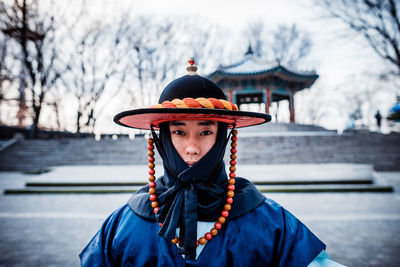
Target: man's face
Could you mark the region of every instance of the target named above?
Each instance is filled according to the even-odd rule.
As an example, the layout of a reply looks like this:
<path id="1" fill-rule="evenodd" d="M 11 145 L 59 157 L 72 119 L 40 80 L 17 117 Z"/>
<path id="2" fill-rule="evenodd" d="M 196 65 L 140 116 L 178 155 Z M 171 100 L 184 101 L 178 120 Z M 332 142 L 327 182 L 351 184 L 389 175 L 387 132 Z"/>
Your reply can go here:
<path id="1" fill-rule="evenodd" d="M 201 159 L 213 146 L 215 143 L 217 134 L 218 126 L 217 122 L 213 121 L 203 120 L 182 120 L 180 121 L 171 121 L 169 125 L 171 137 L 172 142 L 176 150 L 182 159 L 190 166 L 191 166 Z"/>

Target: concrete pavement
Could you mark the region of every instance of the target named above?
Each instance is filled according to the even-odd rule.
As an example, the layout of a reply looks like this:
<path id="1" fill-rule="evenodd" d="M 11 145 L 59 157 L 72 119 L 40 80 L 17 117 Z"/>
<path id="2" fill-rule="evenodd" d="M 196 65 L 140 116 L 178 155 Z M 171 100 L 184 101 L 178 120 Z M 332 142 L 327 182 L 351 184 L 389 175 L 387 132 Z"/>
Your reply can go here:
<path id="1" fill-rule="evenodd" d="M 78 254 L 89 241 L 99 228 L 104 219 L 115 209 L 126 203 L 131 194 L 121 194 L 93 195 L 89 194 L 71 195 L 0 195 L 0 266 L 79 266 Z M 400 266 L 400 259 L 397 254 L 400 249 L 400 172 L 379 172 L 375 174 L 377 180 L 391 184 L 396 190 L 392 193 L 305 193 L 297 194 L 271 193 L 266 196 L 277 201 L 301 220 L 322 240 L 327 244 L 327 251 L 333 259 L 347 266 Z M 23 186 L 27 180 L 38 179 L 42 176 L 26 175 L 14 172 L 0 172 L 0 189 Z M 110 177 L 104 170 L 98 169 L 105 176 Z"/>

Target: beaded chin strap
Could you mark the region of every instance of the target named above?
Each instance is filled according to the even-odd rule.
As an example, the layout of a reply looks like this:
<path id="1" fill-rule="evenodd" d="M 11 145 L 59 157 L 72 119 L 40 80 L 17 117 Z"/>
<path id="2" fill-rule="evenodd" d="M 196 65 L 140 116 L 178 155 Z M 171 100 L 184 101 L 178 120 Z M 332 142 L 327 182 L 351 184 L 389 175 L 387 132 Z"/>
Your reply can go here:
<path id="1" fill-rule="evenodd" d="M 230 157 L 229 180 L 228 180 L 226 204 L 224 205 L 224 209 L 222 210 L 221 215 L 215 223 L 213 228 L 197 241 L 197 246 L 201 245 L 205 245 L 212 237 L 217 235 L 218 231 L 226 221 L 226 219 L 229 215 L 229 211 L 231 210 L 231 205 L 233 201 L 235 186 L 234 187 L 236 174 L 235 175 L 236 168 L 237 138 L 238 131 L 234 127 L 231 131 L 231 147 L 230 151 L 231 153 Z M 155 215 L 159 209 L 159 204 L 157 200 L 155 176 L 155 171 L 154 144 L 154 139 L 149 137 L 148 142 L 148 163 L 149 170 L 149 190 L 151 205 Z M 180 242 L 177 236 L 172 241 L 172 243 L 177 244 Z M 162 226 L 162 223 L 159 223 L 160 227 Z"/>

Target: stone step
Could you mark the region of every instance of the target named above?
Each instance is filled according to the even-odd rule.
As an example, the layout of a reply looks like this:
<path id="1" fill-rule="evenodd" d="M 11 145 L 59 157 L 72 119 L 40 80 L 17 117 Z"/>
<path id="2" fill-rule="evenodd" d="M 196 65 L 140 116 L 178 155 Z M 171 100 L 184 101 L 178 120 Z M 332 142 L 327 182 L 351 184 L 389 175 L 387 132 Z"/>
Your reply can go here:
<path id="1" fill-rule="evenodd" d="M 366 164 L 270 164 L 257 165 L 253 164 L 246 165 L 238 163 L 236 173 L 237 177 L 244 177 L 255 183 L 266 183 L 269 181 L 273 183 L 284 183 L 290 181 L 296 182 L 325 183 L 329 183 L 333 181 L 342 181 L 338 183 L 346 183 L 357 181 L 363 182 L 368 181 L 372 181 L 374 178 L 373 166 Z M 148 166 L 144 165 L 124 165 L 94 166 L 90 165 L 74 166 L 60 166 L 51 168 L 50 171 L 29 179 L 27 183 L 31 184 L 50 183 L 125 183 L 129 183 L 142 184 L 147 183 L 147 178 Z M 155 171 L 156 178 L 163 175 L 163 166 L 156 164 Z M 226 166 L 227 171 L 230 167 Z"/>
<path id="2" fill-rule="evenodd" d="M 26 182 L 26 187 L 55 187 L 53 188 L 62 187 L 81 187 L 85 186 L 94 187 L 110 187 L 133 186 L 143 186 L 147 184 L 140 182 L 108 181 L 99 182 L 95 181 L 80 181 L 76 182 L 64 181 L 36 181 L 30 182 Z M 258 181 L 252 182 L 256 185 L 322 185 L 357 184 L 373 184 L 373 179 L 352 179 L 354 180 L 346 179 L 338 179 L 336 180 L 278 180 Z"/>
<path id="3" fill-rule="evenodd" d="M 304 185 L 288 185 L 282 186 L 262 185 L 264 186 L 258 185 L 257 187 L 261 192 L 266 193 L 313 193 L 336 192 L 393 192 L 392 186 L 384 185 L 312 185 L 308 186 Z M 137 186 L 116 186 L 112 187 L 104 186 L 80 186 L 78 187 L 74 186 L 70 187 L 66 186 L 60 187 L 59 186 L 55 187 L 43 186 L 45 187 L 32 187 L 9 189 L 4 190 L 4 194 L 96 194 L 119 193 L 134 193 L 141 187 Z"/>

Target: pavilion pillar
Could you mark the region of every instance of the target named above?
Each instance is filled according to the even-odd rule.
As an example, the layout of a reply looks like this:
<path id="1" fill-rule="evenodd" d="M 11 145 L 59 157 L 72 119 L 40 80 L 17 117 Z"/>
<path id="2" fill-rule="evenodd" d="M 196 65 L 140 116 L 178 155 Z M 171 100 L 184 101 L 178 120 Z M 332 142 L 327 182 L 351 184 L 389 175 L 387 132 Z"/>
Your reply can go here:
<path id="1" fill-rule="evenodd" d="M 269 110 L 271 103 L 271 90 L 272 89 L 268 88 L 266 90 L 265 88 L 266 97 L 266 101 L 265 105 L 266 103 L 265 110 L 266 114 L 269 114 Z"/>
<path id="2" fill-rule="evenodd" d="M 289 103 L 290 118 L 290 122 L 293 123 L 295 123 L 295 115 L 294 98 L 294 92 L 295 92 L 294 90 L 290 90 Z"/>
<path id="3" fill-rule="evenodd" d="M 229 89 L 228 94 L 228 101 L 233 103 L 233 90 L 231 89 Z"/>

